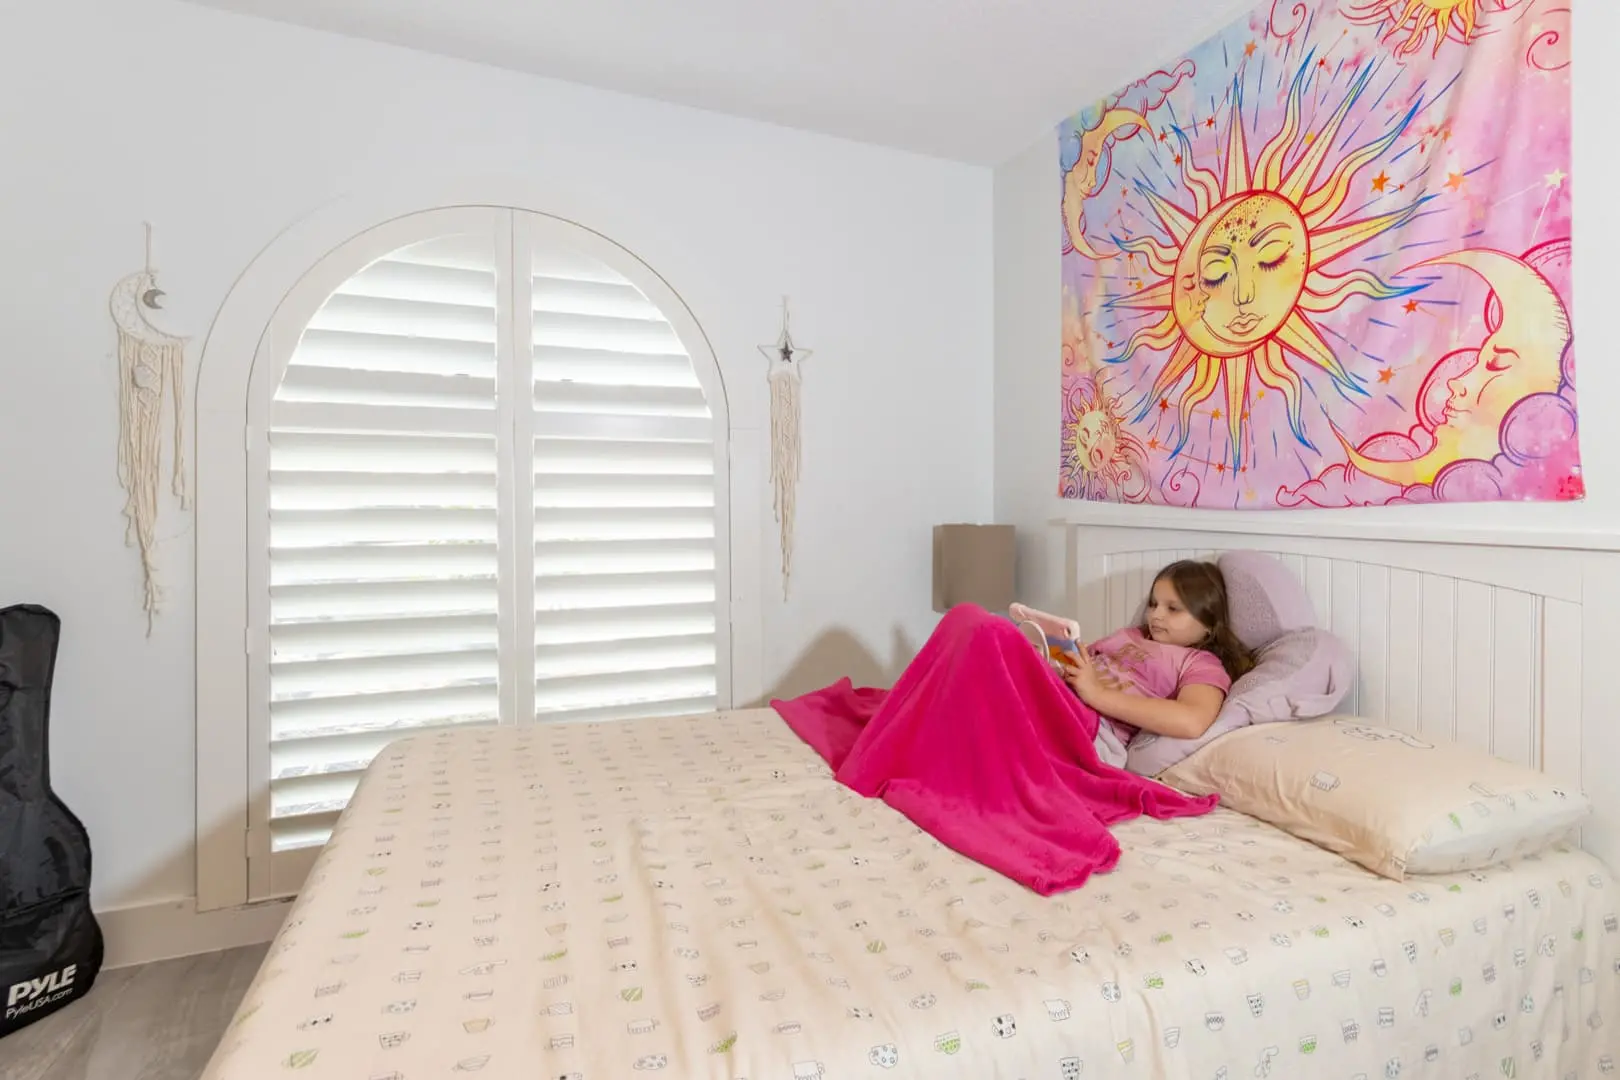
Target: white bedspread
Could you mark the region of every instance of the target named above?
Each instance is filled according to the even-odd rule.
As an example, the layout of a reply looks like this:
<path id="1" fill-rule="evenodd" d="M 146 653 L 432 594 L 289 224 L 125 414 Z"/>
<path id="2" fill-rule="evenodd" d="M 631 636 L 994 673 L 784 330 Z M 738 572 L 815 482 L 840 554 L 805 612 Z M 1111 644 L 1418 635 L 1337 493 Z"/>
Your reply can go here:
<path id="1" fill-rule="evenodd" d="M 1117 870 L 1068 895 L 1044 900 L 940 846 L 890 809 L 844 790 L 771 711 L 701 718 L 473 731 L 397 743 L 374 763 L 205 1075 L 205 1080 L 510 1078 L 796 1080 L 890 1077 L 1039 1080 L 1091 1077 L 1193 1078 L 1596 1077 L 1611 1075 L 1620 1036 L 1620 889 L 1592 857 L 1567 849 L 1481 873 L 1395 884 L 1229 810 L 1181 822 L 1138 821 L 1115 830 L 1127 850 Z"/>

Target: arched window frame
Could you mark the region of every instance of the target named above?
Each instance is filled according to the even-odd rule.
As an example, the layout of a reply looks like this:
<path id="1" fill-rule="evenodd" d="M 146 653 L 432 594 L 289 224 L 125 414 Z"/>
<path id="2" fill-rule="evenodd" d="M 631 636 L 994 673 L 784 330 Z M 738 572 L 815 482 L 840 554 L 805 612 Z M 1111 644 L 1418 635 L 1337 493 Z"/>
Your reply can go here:
<path id="1" fill-rule="evenodd" d="M 257 666 L 251 651 L 264 579 L 254 552 L 265 545 L 267 486 L 250 461 L 280 378 L 305 326 L 327 296 L 357 270 L 396 249 L 501 211 L 523 214 L 530 243 L 557 239 L 606 263 L 638 287 L 665 315 L 686 349 L 710 405 L 716 449 L 716 536 L 720 706 L 757 702 L 763 692 L 761 653 L 763 434 L 760 424 L 738 424 L 710 338 L 674 287 L 627 247 L 571 219 L 551 212 L 521 184 L 493 182 L 456 190 L 405 190 L 340 201 L 315 212 L 277 237 L 236 280 L 208 333 L 200 365 L 196 400 L 196 571 L 197 887 L 199 912 L 234 907 L 278 893 L 268 880 L 250 881 L 249 856 L 256 799 L 265 798 L 264 748 L 256 746 Z"/>

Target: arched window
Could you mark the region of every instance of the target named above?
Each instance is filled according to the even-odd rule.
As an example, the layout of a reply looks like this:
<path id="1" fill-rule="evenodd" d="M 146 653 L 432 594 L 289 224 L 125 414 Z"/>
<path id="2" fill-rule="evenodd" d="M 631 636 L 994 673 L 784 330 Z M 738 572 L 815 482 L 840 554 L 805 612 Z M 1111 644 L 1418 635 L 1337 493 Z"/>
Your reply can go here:
<path id="1" fill-rule="evenodd" d="M 415 212 L 359 234 L 325 256 L 284 294 L 259 342 L 246 388 L 243 708 L 246 736 L 246 900 L 296 892 L 367 764 L 386 743 L 409 734 L 483 725 L 697 713 L 731 705 L 728 425 L 720 375 L 696 322 L 665 284 L 625 250 L 584 228 L 537 213 L 480 206 Z M 220 631 L 207 616 L 205 531 L 199 530 L 199 638 Z M 207 744 L 204 658 L 199 647 L 199 746 Z"/>

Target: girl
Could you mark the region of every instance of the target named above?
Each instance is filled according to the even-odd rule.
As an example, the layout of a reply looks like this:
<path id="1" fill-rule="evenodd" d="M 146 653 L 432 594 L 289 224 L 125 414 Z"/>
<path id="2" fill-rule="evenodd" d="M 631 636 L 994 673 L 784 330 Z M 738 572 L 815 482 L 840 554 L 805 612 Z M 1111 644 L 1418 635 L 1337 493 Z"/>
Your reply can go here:
<path id="1" fill-rule="evenodd" d="M 1219 714 L 1232 682 L 1255 666 L 1251 655 L 1230 630 L 1225 579 L 1215 563 L 1180 560 L 1163 568 L 1153 580 L 1142 626 L 1124 629 L 1081 649 L 1063 677 L 1078 697 L 1101 716 L 1095 748 L 1107 764 L 1124 768 L 1128 742 L 1139 729 L 1182 740 L 1201 737 Z"/>
<path id="2" fill-rule="evenodd" d="M 855 688 L 848 679 L 799 698 L 771 703 L 788 725 L 828 763 L 836 780 L 862 796 L 881 798 L 943 844 L 1045 895 L 1069 889 L 1116 864 L 1121 848 L 1108 827 L 1143 814 L 1162 819 L 1207 813 L 1216 797 L 1193 797 L 1124 770 L 1124 738 L 1137 728 L 1186 735 L 1204 731 L 1215 718 L 1231 679 L 1213 650 L 1227 651 L 1239 667 L 1246 656 L 1227 632 L 1223 581 L 1213 565 L 1179 564 L 1159 573 L 1145 625 L 1075 650 L 1067 682 L 1054 676 L 1045 648 L 1032 651 L 1018 620 L 966 603 L 950 609 L 891 689 Z M 1098 751 L 1105 736 L 1114 746 L 1113 761 Z"/>

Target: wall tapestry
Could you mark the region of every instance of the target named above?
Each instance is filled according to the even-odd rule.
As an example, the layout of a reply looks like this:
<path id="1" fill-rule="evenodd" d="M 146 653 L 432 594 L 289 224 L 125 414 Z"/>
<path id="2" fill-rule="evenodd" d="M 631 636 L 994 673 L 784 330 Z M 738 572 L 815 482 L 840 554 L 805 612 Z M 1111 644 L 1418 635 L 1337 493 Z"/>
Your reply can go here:
<path id="1" fill-rule="evenodd" d="M 153 324 L 153 315 L 161 311 L 164 293 L 157 285 L 157 273 L 151 258 L 151 228 L 147 227 L 145 267 L 120 279 L 111 292 L 108 308 L 117 333 L 120 399 L 117 474 L 125 494 L 126 544 L 139 549 L 142 570 L 148 635 L 163 598 L 156 571 L 156 530 L 161 486 L 165 394 L 170 395 L 171 458 L 170 487 L 183 509 L 190 506 L 184 458 L 184 391 L 186 338 L 172 335 Z"/>
<path id="2" fill-rule="evenodd" d="M 1571 320 L 1570 0 L 1278 0 L 1267 3 L 1184 56 L 1081 111 L 1059 127 L 1063 247 L 1061 494 L 1066 498 L 1244 509 L 1581 498 Z"/>

